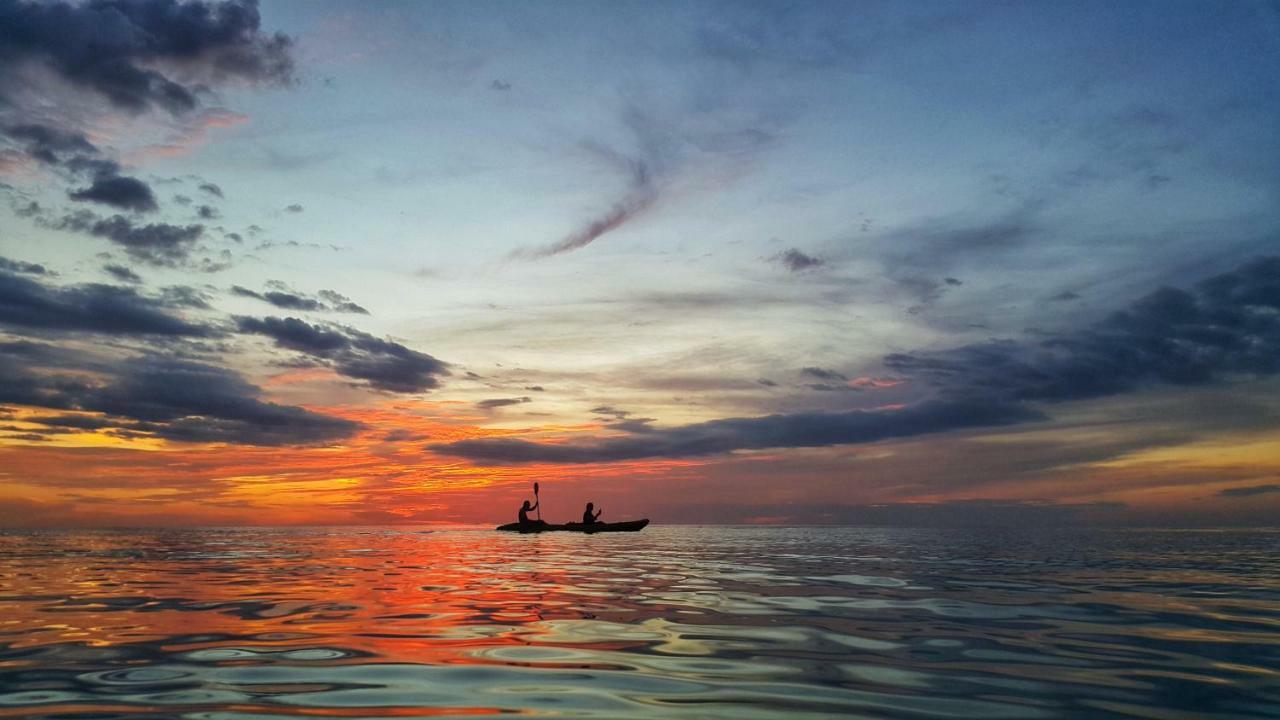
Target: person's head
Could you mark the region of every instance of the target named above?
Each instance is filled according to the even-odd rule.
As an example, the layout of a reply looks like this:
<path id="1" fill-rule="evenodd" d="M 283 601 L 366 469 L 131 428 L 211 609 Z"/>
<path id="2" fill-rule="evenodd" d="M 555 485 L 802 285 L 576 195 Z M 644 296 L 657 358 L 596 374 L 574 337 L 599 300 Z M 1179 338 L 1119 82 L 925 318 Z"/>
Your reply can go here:
<path id="1" fill-rule="evenodd" d="M 525 500 L 522 505 L 522 509 L 527 510 L 531 508 L 529 501 Z"/>
<path id="2" fill-rule="evenodd" d="M 586 509 L 589 511 L 593 509 L 594 506 L 592 502 L 588 502 L 586 505 Z"/>

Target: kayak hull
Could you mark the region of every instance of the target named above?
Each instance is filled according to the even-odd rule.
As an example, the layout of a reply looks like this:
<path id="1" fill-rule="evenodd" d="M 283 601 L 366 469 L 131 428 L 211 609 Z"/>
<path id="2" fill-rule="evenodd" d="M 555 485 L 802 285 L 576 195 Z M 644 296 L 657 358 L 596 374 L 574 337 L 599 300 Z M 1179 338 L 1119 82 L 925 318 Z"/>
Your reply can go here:
<path id="1" fill-rule="evenodd" d="M 602 532 L 635 532 L 641 530 L 649 524 L 648 518 L 639 520 L 607 523 L 594 523 L 590 525 L 579 523 L 555 524 L 541 523 L 531 523 L 524 525 L 517 523 L 511 523 L 499 526 L 495 529 L 499 531 L 526 533 L 535 533 L 557 531 L 578 532 L 590 534 Z"/>

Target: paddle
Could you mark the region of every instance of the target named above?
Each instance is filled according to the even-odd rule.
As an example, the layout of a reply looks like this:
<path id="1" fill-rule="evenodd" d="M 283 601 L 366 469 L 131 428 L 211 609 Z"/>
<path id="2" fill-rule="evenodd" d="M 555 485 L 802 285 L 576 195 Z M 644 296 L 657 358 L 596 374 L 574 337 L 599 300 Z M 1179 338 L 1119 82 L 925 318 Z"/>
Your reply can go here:
<path id="1" fill-rule="evenodd" d="M 536 481 L 534 484 L 535 502 L 537 506 L 537 519 L 541 522 L 540 509 L 540 502 L 538 497 L 539 489 L 539 485 Z"/>

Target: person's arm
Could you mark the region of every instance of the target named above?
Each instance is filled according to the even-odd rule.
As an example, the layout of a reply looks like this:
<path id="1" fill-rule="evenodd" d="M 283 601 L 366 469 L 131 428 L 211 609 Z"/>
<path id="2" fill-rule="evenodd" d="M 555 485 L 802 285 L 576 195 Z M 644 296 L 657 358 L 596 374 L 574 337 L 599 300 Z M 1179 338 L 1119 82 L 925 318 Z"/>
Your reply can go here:
<path id="1" fill-rule="evenodd" d="M 532 510 L 536 510 L 538 507 L 538 501 L 534 501 L 536 502 L 528 509 Z"/>
<path id="2" fill-rule="evenodd" d="M 594 516 L 594 519 L 598 520 L 603 511 L 602 509 L 598 510 L 597 510 Z"/>

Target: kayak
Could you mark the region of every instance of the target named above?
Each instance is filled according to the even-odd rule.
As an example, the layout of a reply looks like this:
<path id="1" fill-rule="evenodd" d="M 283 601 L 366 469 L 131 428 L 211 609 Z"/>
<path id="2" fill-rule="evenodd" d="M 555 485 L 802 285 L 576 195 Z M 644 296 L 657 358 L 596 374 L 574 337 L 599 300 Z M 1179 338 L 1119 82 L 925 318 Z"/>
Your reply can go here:
<path id="1" fill-rule="evenodd" d="M 609 532 L 633 532 L 641 530 L 649 524 L 648 518 L 639 520 L 605 523 L 599 522 L 588 525 L 573 522 L 565 524 L 530 523 L 526 525 L 518 523 L 511 523 L 499 526 L 495 529 L 499 531 L 505 531 L 527 533 L 535 533 L 551 531 L 564 531 L 588 533 Z"/>

